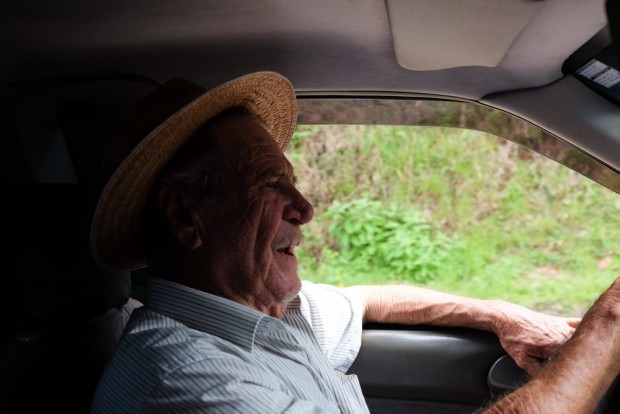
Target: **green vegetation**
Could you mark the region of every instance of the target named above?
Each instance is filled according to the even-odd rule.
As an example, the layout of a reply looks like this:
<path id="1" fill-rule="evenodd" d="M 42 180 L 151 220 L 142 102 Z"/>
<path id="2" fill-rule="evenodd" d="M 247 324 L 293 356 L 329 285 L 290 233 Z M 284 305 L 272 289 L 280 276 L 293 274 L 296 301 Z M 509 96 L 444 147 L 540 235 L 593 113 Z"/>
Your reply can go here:
<path id="1" fill-rule="evenodd" d="M 305 227 L 306 240 L 299 250 L 301 278 L 344 286 L 365 283 L 410 283 L 480 298 L 500 298 L 554 314 L 580 315 L 620 272 L 620 227 L 615 219 L 620 210 L 619 195 L 557 163 L 497 137 L 471 130 L 421 127 L 349 126 L 300 126 L 287 153 L 298 175 L 300 189 L 315 206 L 315 219 Z"/>

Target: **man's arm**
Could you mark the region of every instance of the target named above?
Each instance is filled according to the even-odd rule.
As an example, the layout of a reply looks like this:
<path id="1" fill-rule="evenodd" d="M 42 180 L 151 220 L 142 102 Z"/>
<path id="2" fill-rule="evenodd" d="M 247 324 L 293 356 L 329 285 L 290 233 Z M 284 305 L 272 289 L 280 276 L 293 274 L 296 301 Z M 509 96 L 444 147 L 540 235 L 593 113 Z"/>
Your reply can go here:
<path id="1" fill-rule="evenodd" d="M 556 356 L 543 368 L 539 374 L 522 387 L 500 400 L 484 412 L 490 414 L 513 412 L 532 413 L 569 413 L 573 414 L 592 413 L 620 371 L 620 278 L 612 285 L 587 312 L 572 338 L 562 346 Z"/>
<path id="2" fill-rule="evenodd" d="M 533 375 L 542 368 L 542 361 L 554 354 L 557 350 L 573 333 L 575 328 L 579 323 L 579 319 L 562 318 L 535 312 L 521 306 L 498 300 L 484 300 L 469 298 L 428 289 L 405 285 L 390 285 L 386 286 L 354 286 L 347 288 L 360 296 L 365 307 L 364 322 L 394 323 L 412 325 L 424 324 L 428 325 L 462 327 L 492 331 L 498 336 L 502 345 L 520 367 Z"/>

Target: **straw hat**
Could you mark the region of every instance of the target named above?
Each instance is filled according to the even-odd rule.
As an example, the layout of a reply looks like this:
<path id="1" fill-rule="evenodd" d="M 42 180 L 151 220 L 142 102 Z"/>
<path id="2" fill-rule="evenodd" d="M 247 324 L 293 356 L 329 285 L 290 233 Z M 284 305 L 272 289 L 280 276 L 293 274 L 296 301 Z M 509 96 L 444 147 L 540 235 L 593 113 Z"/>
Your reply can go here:
<path id="1" fill-rule="evenodd" d="M 296 97 L 292 86 L 286 78 L 274 72 L 258 72 L 237 78 L 209 91 L 185 79 L 174 79 L 162 85 L 138 104 L 112 134 L 104 155 L 104 176 L 109 176 L 95 211 L 91 229 L 91 250 L 96 261 L 107 268 L 132 270 L 147 266 L 141 240 L 141 225 L 143 210 L 151 188 L 160 172 L 172 157 L 208 120 L 230 108 L 242 107 L 260 118 L 284 152 L 296 125 Z"/>

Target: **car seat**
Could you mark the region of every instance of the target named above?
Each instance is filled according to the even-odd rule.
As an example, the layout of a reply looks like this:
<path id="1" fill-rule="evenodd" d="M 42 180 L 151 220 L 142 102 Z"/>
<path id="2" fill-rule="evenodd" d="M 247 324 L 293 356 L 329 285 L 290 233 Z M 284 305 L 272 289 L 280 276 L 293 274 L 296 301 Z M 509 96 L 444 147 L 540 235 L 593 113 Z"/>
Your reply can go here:
<path id="1" fill-rule="evenodd" d="M 70 184 L 6 183 L 2 187 L 4 198 L 0 211 L 3 222 L 2 235 L 5 255 L 3 282 L 0 297 L 2 333 L 0 348 L 0 413 L 37 411 L 88 412 L 92 394 L 99 377 L 119 338 L 132 310 L 141 304 L 131 298 L 131 281 L 129 272 L 112 272 L 99 267 L 90 256 L 88 239 L 89 229 L 88 198 L 81 193 L 79 186 Z"/>
<path id="2" fill-rule="evenodd" d="M 119 339 L 133 309 L 141 304 L 136 298 L 130 271 L 110 271 L 99 266 L 92 257 L 90 250 L 90 222 L 100 187 L 99 160 L 112 121 L 151 87 L 149 83 L 118 82 L 55 83 L 47 89 L 41 85 L 16 85 L 31 90 L 6 108 L 0 108 L 0 123 L 3 127 L 3 149 L 0 153 L 0 190 L 3 196 L 0 205 L 0 248 L 3 267 L 0 292 L 0 413 L 41 412 L 88 413 L 96 384 Z"/>

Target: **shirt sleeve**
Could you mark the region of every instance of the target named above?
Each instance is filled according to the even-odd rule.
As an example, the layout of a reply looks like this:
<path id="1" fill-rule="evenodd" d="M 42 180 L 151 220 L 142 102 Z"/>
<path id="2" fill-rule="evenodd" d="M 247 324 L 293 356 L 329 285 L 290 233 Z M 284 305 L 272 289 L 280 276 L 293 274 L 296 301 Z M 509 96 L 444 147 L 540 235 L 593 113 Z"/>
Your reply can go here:
<path id="1" fill-rule="evenodd" d="M 325 284 L 316 284 L 303 280 L 300 294 L 301 302 L 301 312 L 310 325 L 321 349 L 334 369 L 343 372 L 347 372 L 357 356 L 361 345 L 363 306 L 360 298 L 344 289 Z"/>

